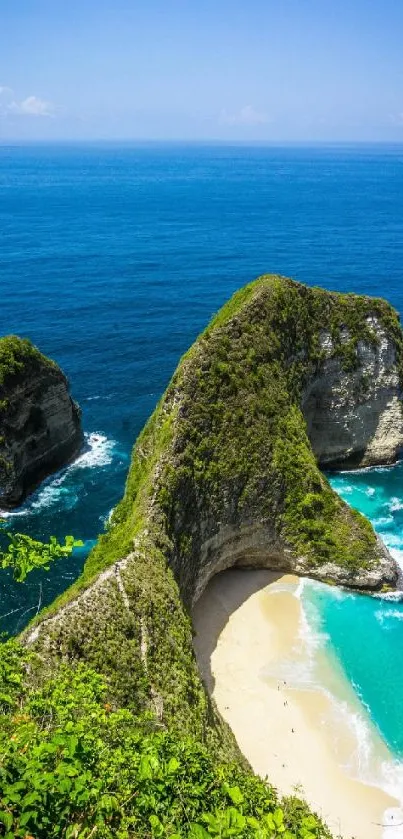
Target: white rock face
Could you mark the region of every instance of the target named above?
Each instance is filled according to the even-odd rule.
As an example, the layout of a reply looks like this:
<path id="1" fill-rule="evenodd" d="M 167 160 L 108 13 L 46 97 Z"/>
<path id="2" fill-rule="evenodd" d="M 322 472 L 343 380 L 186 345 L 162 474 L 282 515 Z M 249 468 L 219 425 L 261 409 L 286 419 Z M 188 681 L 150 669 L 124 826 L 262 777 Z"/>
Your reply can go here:
<path id="1" fill-rule="evenodd" d="M 344 372 L 341 359 L 334 357 L 332 339 L 329 333 L 323 332 L 321 344 L 326 356 L 317 375 L 312 379 L 303 396 L 302 406 L 312 447 L 321 465 L 354 467 L 394 463 L 403 444 L 403 415 L 394 344 L 375 318 L 368 318 L 367 323 L 374 331 L 378 339 L 376 344 L 359 342 L 357 350 L 359 362 L 358 368 L 352 372 Z M 347 342 L 351 337 L 346 329 L 342 336 L 342 342 Z"/>

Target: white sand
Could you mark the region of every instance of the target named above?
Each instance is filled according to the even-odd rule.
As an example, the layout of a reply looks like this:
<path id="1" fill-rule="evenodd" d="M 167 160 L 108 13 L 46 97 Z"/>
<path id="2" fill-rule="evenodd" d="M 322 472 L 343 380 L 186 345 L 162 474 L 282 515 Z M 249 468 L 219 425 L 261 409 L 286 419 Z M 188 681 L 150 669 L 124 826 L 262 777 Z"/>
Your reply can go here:
<path id="1" fill-rule="evenodd" d="M 328 825 L 334 834 L 347 839 L 379 839 L 390 836 L 396 839 L 402 835 L 397 826 L 384 829 L 385 819 L 393 824 L 400 819 L 397 801 L 378 789 L 349 778 L 339 765 L 340 749 L 346 753 L 355 747 L 349 731 L 331 730 L 330 700 L 320 691 L 289 689 L 283 680 L 272 683 L 263 670 L 292 656 L 299 630 L 301 611 L 299 600 L 289 591 L 276 591 L 275 584 L 279 577 L 268 571 L 249 571 L 231 570 L 215 577 L 195 607 L 193 617 L 196 633 L 194 646 L 204 680 L 221 714 L 232 728 L 240 748 L 257 774 L 267 778 L 283 794 L 291 794 L 296 788 Z M 297 585 L 297 578 L 283 577 L 282 581 Z M 335 735 L 339 746 L 339 756 L 335 752 Z"/>

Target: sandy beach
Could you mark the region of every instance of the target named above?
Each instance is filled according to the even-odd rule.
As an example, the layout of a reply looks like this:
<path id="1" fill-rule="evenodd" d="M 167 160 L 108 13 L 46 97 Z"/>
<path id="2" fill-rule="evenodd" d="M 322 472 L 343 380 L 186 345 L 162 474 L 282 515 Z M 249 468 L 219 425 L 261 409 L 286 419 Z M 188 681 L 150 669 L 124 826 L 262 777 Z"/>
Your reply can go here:
<path id="1" fill-rule="evenodd" d="M 331 718 L 330 699 L 320 690 L 297 690 L 288 684 L 286 679 L 269 678 L 278 662 L 292 659 L 298 637 L 301 615 L 301 605 L 294 593 L 299 579 L 289 576 L 281 577 L 284 590 L 279 585 L 279 577 L 271 572 L 231 570 L 213 579 L 194 609 L 195 649 L 204 680 L 222 715 L 230 725 L 241 749 L 256 773 L 269 779 L 283 795 L 298 790 L 329 826 L 335 836 L 341 836 L 345 839 L 380 839 L 400 837 L 398 802 L 379 789 L 350 778 L 340 766 L 340 751 L 347 756 L 354 746 L 351 730 L 338 727 L 336 733 L 328 722 Z M 339 754 L 334 749 L 336 735 Z"/>

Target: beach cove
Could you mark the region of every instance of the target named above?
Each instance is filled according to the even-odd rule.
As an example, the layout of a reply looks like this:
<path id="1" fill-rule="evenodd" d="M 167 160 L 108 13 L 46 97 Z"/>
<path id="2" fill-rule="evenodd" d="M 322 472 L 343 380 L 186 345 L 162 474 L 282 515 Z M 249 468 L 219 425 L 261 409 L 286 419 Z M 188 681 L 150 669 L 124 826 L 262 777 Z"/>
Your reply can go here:
<path id="1" fill-rule="evenodd" d="M 384 839 L 403 835 L 399 826 L 402 820 L 398 799 L 377 786 L 362 782 L 356 773 L 357 733 L 334 700 L 335 696 L 344 698 L 344 712 L 347 705 L 351 719 L 363 710 L 340 668 L 320 653 L 316 657 L 314 683 L 313 679 L 312 646 L 306 636 L 307 625 L 300 597 L 300 579 L 287 575 L 282 577 L 269 571 L 249 571 L 231 570 L 214 578 L 194 608 L 195 649 L 200 669 L 210 694 L 234 733 L 241 751 L 258 774 L 269 779 L 282 795 L 289 795 L 296 791 L 304 795 L 312 808 L 324 819 L 334 833 L 346 839 Z M 380 766 L 392 760 L 388 750 L 371 723 L 372 761 Z"/>

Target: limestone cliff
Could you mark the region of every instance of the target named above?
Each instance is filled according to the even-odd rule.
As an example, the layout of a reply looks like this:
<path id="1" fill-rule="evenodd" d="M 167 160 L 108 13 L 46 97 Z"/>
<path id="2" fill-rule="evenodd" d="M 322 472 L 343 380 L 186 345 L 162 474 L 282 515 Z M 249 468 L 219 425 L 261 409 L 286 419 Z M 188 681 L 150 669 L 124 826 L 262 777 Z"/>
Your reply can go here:
<path id="1" fill-rule="evenodd" d="M 79 408 L 69 395 L 67 379 L 57 365 L 45 357 L 28 341 L 12 336 L 0 339 L 0 508 L 7 509 L 17 506 L 35 486 L 45 477 L 62 466 L 76 455 L 83 442 Z"/>
<path id="2" fill-rule="evenodd" d="M 231 566 L 254 566 L 294 572 L 361 589 L 374 589 L 397 582 L 396 564 L 363 516 L 351 509 L 334 493 L 317 463 L 388 461 L 395 457 L 403 439 L 400 388 L 402 377 L 403 339 L 397 313 L 384 301 L 309 288 L 280 277 L 267 276 L 241 290 L 222 309 L 181 362 L 167 390 L 136 443 L 124 498 L 115 510 L 107 533 L 100 537 L 79 581 L 38 619 L 25 638 L 55 662 L 65 657 L 85 660 L 107 673 L 119 702 L 135 697 L 140 706 L 147 702 L 167 723 L 197 730 L 207 724 L 205 701 L 193 662 L 189 624 L 182 604 L 190 606 L 198 597 L 212 575 Z"/>
<path id="3" fill-rule="evenodd" d="M 316 373 L 309 381 L 302 396 L 302 407 L 312 448 L 321 466 L 332 468 L 344 468 L 394 463 L 403 443 L 403 418 L 400 397 L 400 372 L 397 364 L 395 340 L 376 315 L 368 315 L 364 322 L 373 334 L 371 340 L 357 340 L 351 366 L 343 364 L 343 356 L 338 356 L 330 332 L 324 330 L 320 337 L 323 359 Z M 346 346 L 355 339 L 345 326 L 340 332 L 340 339 Z"/>

